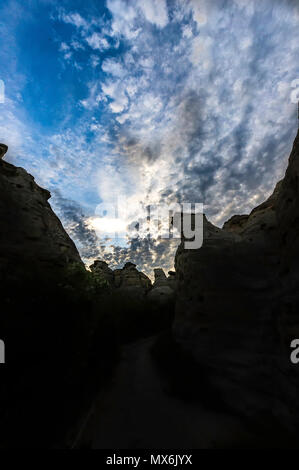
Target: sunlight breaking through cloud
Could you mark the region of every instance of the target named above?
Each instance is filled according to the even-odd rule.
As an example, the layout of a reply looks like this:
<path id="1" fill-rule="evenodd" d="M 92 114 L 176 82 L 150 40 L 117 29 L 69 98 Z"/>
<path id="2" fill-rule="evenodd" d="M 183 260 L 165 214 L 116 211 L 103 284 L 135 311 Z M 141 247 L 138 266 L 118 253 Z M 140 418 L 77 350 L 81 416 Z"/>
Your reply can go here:
<path id="1" fill-rule="evenodd" d="M 109 0 L 101 3 L 93 1 L 84 6 L 76 0 L 40 2 L 28 13 L 20 0 L 9 0 L 0 10 L 8 20 L 0 32 L 5 39 L 0 59 L 7 65 L 3 77 L 7 92 L 6 112 L 1 114 L 1 139 L 10 146 L 9 158 L 35 175 L 38 182 L 53 191 L 52 202 L 78 246 L 85 260 L 94 259 L 109 245 L 109 260 L 115 267 L 130 259 L 149 272 L 158 260 L 165 269 L 172 268 L 176 244 L 169 241 L 135 240 L 127 246 L 113 246 L 107 238 L 114 223 L 101 222 L 96 213 L 98 204 L 111 202 L 118 196 L 124 196 L 133 204 L 149 204 L 185 202 L 203 202 L 208 218 L 220 225 L 233 214 L 247 212 L 269 195 L 276 181 L 282 177 L 297 125 L 296 106 L 291 100 L 292 84 L 299 76 L 298 60 L 299 44 L 299 5 L 291 0 L 238 0 L 221 2 L 217 0 L 176 0 L 172 2 L 147 0 Z M 123 224 L 132 225 L 137 215 L 133 213 L 123 218 Z M 5 43 L 14 44 L 16 59 L 10 58 Z M 38 29 L 43 31 L 38 44 L 32 41 Z M 80 207 L 80 220 L 70 208 Z M 32 51 L 26 53 L 30 41 Z"/>

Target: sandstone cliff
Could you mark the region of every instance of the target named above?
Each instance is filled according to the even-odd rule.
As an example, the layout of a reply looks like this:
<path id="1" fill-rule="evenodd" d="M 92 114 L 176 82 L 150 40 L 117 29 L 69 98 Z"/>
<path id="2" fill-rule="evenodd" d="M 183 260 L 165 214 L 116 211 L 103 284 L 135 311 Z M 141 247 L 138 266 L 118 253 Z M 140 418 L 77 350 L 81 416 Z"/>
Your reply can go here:
<path id="1" fill-rule="evenodd" d="M 0 397 L 0 448 L 25 448 L 66 447 L 72 444 L 77 424 L 89 408 L 99 389 L 116 362 L 117 350 L 113 327 L 103 315 L 102 307 L 102 285 L 85 269 L 76 248 L 48 203 L 51 194 L 37 185 L 32 176 L 22 169 L 0 160 L 0 218 L 0 276 L 1 286 L 0 339 L 5 341 L 6 364 L 1 366 Z M 0 144 L 0 159 L 6 154 L 7 146 Z"/>
<path id="2" fill-rule="evenodd" d="M 96 260 L 90 267 L 91 271 L 100 278 L 107 282 L 110 287 L 118 294 L 122 294 L 136 299 L 137 298 L 149 301 L 158 304 L 166 304 L 174 299 L 174 296 L 176 288 L 176 276 L 174 272 L 170 272 L 168 279 L 162 269 L 158 268 L 154 270 L 155 279 L 153 285 L 148 277 L 137 269 L 135 263 L 127 262 L 122 269 L 115 269 L 114 271 L 109 267 L 107 263 L 101 260 Z"/>
<path id="3" fill-rule="evenodd" d="M 176 270 L 179 283 L 173 332 L 176 339 L 195 356 L 198 362 L 211 367 L 211 379 L 227 405 L 244 416 L 260 420 L 263 413 L 293 430 L 299 420 L 299 411 L 296 398 L 299 390 L 299 370 L 290 361 L 290 341 L 299 337 L 299 293 L 298 289 L 299 271 L 298 266 L 299 256 L 299 133 L 293 147 L 285 177 L 277 186 L 272 196 L 248 215 L 234 216 L 221 229 L 213 225 L 204 217 L 204 243 L 200 250 L 185 250 L 182 242 L 176 254 Z"/>
<path id="4" fill-rule="evenodd" d="M 14 166 L 0 159 L 0 191 L 1 195 L 0 204 L 0 280 L 17 277 L 24 272 L 27 265 L 31 273 L 36 270 L 36 273 L 51 275 L 51 272 L 64 267 L 69 263 L 74 263 L 82 264 L 79 254 L 74 244 L 65 231 L 60 221 L 51 208 L 48 201 L 51 196 L 47 190 L 41 188 L 35 183 L 34 178 L 23 169 Z M 6 153 L 2 150 L 2 156 Z M 5 146 L 0 147 L 5 150 Z"/>

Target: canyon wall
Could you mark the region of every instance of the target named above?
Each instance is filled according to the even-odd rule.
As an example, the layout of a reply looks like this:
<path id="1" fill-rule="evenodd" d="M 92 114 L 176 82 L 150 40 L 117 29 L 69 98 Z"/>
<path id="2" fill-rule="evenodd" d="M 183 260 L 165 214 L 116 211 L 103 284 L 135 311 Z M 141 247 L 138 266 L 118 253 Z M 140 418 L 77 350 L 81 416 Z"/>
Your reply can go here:
<path id="1" fill-rule="evenodd" d="M 13 279 L 23 275 L 26 268 L 32 273 L 34 270 L 41 275 L 49 275 L 58 269 L 63 268 L 70 263 L 77 263 L 83 265 L 78 252 L 73 242 L 65 231 L 60 221 L 51 208 L 48 202 L 51 196 L 49 192 L 36 184 L 33 177 L 22 168 L 18 168 L 0 159 L 0 191 L 1 195 L 0 204 L 0 279 L 4 280 Z M 4 148 L 1 158 L 6 154 Z"/>
<path id="2" fill-rule="evenodd" d="M 0 144 L 0 282 L 1 287 L 0 338 L 4 341 L 6 362 L 1 368 L 0 395 L 0 448 L 46 448 L 72 446 L 81 419 L 87 413 L 101 386 L 105 383 L 117 360 L 118 349 L 115 338 L 114 329 L 105 316 L 105 310 L 102 306 L 102 285 L 86 270 L 75 246 L 49 204 L 50 193 L 37 185 L 32 177 L 24 169 L 16 167 L 2 160 L 7 150 L 6 145 Z"/>
<path id="3" fill-rule="evenodd" d="M 299 385 L 299 369 L 290 362 L 290 341 L 299 337 L 299 267 L 299 133 L 295 140 L 285 177 L 276 187 L 271 197 L 248 215 L 233 216 L 221 229 L 212 225 L 204 216 L 204 243 L 200 250 L 185 250 L 183 240 L 177 251 L 175 261 L 178 283 L 176 309 L 173 329 L 174 337 L 185 348 L 191 352 L 199 363 L 210 367 L 212 382 L 229 408 L 245 417 L 259 419 L 264 414 L 293 430 L 299 421 L 298 397 Z"/>

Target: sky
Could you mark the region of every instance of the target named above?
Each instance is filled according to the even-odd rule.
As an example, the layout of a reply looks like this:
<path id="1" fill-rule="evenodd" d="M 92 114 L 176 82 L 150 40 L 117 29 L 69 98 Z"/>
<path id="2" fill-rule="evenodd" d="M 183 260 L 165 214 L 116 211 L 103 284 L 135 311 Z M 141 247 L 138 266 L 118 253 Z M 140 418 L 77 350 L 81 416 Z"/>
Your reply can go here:
<path id="1" fill-rule="evenodd" d="M 35 177 L 37 183 L 51 191 L 51 204 L 76 244 L 87 266 L 97 259 L 105 259 L 112 268 L 121 267 L 127 261 L 132 261 L 149 276 L 156 267 L 172 269 L 178 240 L 158 238 L 158 231 L 149 236 L 146 232 L 136 231 L 137 223 L 144 222 L 148 205 L 184 203 L 203 203 L 206 216 L 219 227 L 232 215 L 247 213 L 271 194 L 276 182 L 283 177 L 291 147 L 298 127 L 297 112 L 294 96 L 299 98 L 299 0 L 30 0 L 0 0 L 0 141 L 9 145 L 8 161 L 24 168 Z M 121 233 L 129 226 L 128 239 L 123 235 L 115 239 L 114 232 Z M 119 206 L 119 199 L 125 202 L 114 216 L 110 208 Z M 1 99 L 1 84 L 5 86 L 5 99 Z"/>

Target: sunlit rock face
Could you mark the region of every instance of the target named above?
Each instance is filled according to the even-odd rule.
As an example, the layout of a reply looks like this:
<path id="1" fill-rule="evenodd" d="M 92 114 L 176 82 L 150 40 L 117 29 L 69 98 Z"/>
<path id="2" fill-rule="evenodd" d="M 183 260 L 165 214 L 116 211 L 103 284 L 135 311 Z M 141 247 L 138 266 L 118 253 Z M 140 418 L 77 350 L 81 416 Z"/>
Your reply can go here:
<path id="1" fill-rule="evenodd" d="M 49 274 L 52 269 L 61 268 L 72 262 L 82 263 L 78 252 L 74 244 L 67 234 L 58 218 L 52 210 L 48 201 L 51 196 L 49 192 L 41 188 L 35 183 L 34 178 L 23 169 L 16 167 L 0 159 L 0 215 L 1 219 L 0 230 L 0 277 L 5 279 L 16 276 L 18 271 L 23 272 L 28 265 L 31 272 L 35 271 Z M 1 157 L 6 153 L 7 147 L 1 143 L 0 152 Z"/>
<path id="2" fill-rule="evenodd" d="M 258 417 L 263 410 L 290 427 L 299 421 L 299 412 L 295 397 L 299 390 L 298 371 L 290 361 L 290 341 L 299 337 L 299 209 L 299 135 L 297 135 L 284 180 L 278 183 L 272 196 L 248 215 L 234 216 L 221 229 L 214 226 L 204 217 L 204 243 L 200 250 L 184 250 L 183 241 L 177 251 L 175 263 L 178 283 L 175 320 L 173 329 L 175 338 L 193 352 L 198 361 L 210 365 L 213 369 L 213 383 L 220 389 L 227 404 L 240 413 Z"/>

